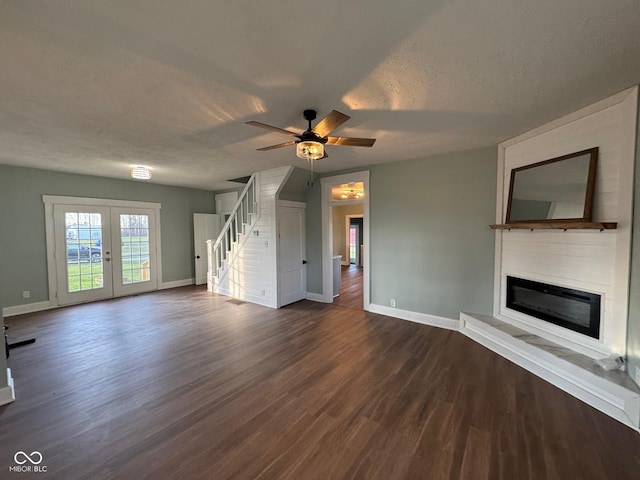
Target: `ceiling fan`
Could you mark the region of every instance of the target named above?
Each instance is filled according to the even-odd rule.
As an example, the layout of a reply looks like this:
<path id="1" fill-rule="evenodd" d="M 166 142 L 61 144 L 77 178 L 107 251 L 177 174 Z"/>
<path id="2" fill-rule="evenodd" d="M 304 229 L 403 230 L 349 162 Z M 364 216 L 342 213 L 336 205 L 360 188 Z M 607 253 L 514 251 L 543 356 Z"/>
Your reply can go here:
<path id="1" fill-rule="evenodd" d="M 296 155 L 301 158 L 311 161 L 328 157 L 323 148 L 325 144 L 330 145 L 349 146 L 372 147 L 377 139 L 332 136 L 328 136 L 331 132 L 351 118 L 351 117 L 335 110 L 332 111 L 320 121 L 312 129 L 311 122 L 316 119 L 317 112 L 312 109 L 308 109 L 303 112 L 304 119 L 308 121 L 308 129 L 301 133 L 299 133 L 255 121 L 245 122 L 250 125 L 270 130 L 290 136 L 297 137 L 298 140 L 293 140 L 283 143 L 256 149 L 260 151 L 265 151 L 289 146 L 296 145 Z"/>

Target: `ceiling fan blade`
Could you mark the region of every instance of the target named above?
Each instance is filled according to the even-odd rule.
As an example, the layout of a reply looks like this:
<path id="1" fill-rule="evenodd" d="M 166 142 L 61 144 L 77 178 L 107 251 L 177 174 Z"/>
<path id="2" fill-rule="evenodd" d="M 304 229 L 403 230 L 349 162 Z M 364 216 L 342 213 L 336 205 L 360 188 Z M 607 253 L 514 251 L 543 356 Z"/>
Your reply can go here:
<path id="1" fill-rule="evenodd" d="M 335 110 L 333 110 L 319 122 L 316 125 L 312 130 L 321 137 L 325 137 L 332 131 L 338 127 L 351 118 L 350 116 L 346 115 Z"/>
<path id="2" fill-rule="evenodd" d="M 327 145 L 353 146 L 368 147 L 372 147 L 376 141 L 376 139 L 365 138 L 343 137 L 327 137 Z"/>
<path id="3" fill-rule="evenodd" d="M 259 122 L 255 121 L 248 121 L 250 122 L 246 122 L 246 124 L 253 126 L 270 130 L 280 133 L 292 136 L 296 136 L 300 135 L 298 133 L 287 130 Z"/>
<path id="4" fill-rule="evenodd" d="M 260 148 L 256 149 L 259 151 L 266 151 L 283 147 L 294 145 L 296 144 L 296 141 L 290 141 L 288 142 Z"/>

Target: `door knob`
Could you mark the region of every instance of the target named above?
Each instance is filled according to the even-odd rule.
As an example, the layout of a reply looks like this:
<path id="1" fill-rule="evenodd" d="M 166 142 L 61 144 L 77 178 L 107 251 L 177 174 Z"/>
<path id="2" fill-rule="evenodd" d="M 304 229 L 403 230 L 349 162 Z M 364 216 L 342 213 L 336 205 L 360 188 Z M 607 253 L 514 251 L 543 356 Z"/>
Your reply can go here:
<path id="1" fill-rule="evenodd" d="M 111 258 L 105 258 L 105 261 L 109 262 L 110 260 L 111 262 Z"/>
<path id="2" fill-rule="evenodd" d="M 306 265 L 308 262 L 306 260 L 302 260 L 303 265 Z"/>
<path id="3" fill-rule="evenodd" d="M 200 259 L 200 255 L 198 255 L 197 254 L 196 259 Z"/>

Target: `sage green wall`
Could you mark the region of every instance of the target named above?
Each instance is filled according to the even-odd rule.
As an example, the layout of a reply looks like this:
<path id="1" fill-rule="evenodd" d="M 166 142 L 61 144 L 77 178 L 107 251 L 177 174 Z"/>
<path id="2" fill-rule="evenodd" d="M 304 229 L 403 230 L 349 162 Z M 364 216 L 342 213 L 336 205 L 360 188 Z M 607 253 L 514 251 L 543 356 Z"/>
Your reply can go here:
<path id="1" fill-rule="evenodd" d="M 162 204 L 161 213 L 161 227 L 163 283 L 194 278 L 193 251 L 193 213 L 214 213 L 214 193 L 208 191 L 159 185 L 140 182 L 53 172 L 28 168 L 0 165 L 0 287 L 2 304 L 6 307 L 48 300 L 48 291 L 43 194 L 154 202 Z M 31 298 L 26 300 L 21 297 L 24 290 L 31 291 Z"/>
<path id="2" fill-rule="evenodd" d="M 395 298 L 399 309 L 457 319 L 460 310 L 490 314 L 493 306 L 494 234 L 487 225 L 495 222 L 495 199 L 497 170 L 497 146 L 433 156 L 423 159 L 370 166 L 370 247 L 371 303 L 389 307 L 391 298 Z M 321 217 L 320 188 L 314 187 L 307 196 L 307 226 L 308 290 L 313 293 L 322 293 L 321 242 Z"/>
<path id="3" fill-rule="evenodd" d="M 278 199 L 281 200 L 298 201 L 303 202 L 306 200 L 306 196 L 308 189 L 308 185 L 309 175 L 308 171 L 295 167 L 293 171 L 280 191 Z"/>
<path id="4" fill-rule="evenodd" d="M 316 178 L 312 187 L 307 190 L 306 199 L 306 248 L 307 270 L 307 291 L 313 293 L 322 294 L 322 229 L 321 194 L 320 179 Z"/>
<path id="5" fill-rule="evenodd" d="M 636 371 L 640 369 L 640 113 L 639 115 L 637 126 L 635 165 L 634 201 L 633 218 L 633 232 L 631 264 L 630 293 L 630 297 L 627 338 L 627 350 L 628 374 L 640 385 L 637 381 Z M 640 102 L 638 110 L 640 112 Z"/>

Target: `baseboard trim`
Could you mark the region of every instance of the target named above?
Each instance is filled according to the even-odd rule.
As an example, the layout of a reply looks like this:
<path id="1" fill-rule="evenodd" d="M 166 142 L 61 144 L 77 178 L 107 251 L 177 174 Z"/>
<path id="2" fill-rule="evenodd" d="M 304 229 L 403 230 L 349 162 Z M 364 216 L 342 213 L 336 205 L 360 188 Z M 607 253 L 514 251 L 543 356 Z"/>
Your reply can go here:
<path id="1" fill-rule="evenodd" d="M 476 325 L 473 317 L 461 312 L 461 333 L 519 366 L 602 412 L 635 430 L 640 432 L 639 425 L 640 399 L 632 392 L 615 387 L 606 390 L 600 380 L 592 378 L 590 374 L 580 372 L 578 368 L 565 361 L 544 352 L 533 352 L 533 347 L 517 339 L 511 339 L 499 332 L 494 332 Z"/>
<path id="2" fill-rule="evenodd" d="M 321 294 L 311 292 L 307 292 L 306 295 L 306 299 L 312 301 L 323 303 L 327 303 L 326 302 L 323 295 Z"/>
<path id="3" fill-rule="evenodd" d="M 373 303 L 369 305 L 368 311 L 400 319 L 414 322 L 426 325 L 459 331 L 461 321 L 453 319 L 427 314 L 410 311 L 374 304 Z"/>
<path id="4" fill-rule="evenodd" d="M 54 307 L 49 301 L 44 301 L 42 302 L 37 302 L 26 304 L 14 306 L 6 307 L 2 309 L 2 313 L 4 317 L 7 317 L 24 314 L 47 310 Z"/>
<path id="5" fill-rule="evenodd" d="M 190 278 L 186 279 L 168 282 L 164 282 L 160 285 L 158 289 L 161 290 L 181 287 L 193 285 L 195 284 L 195 278 Z"/>
<path id="6" fill-rule="evenodd" d="M 8 385 L 0 389 L 0 406 L 10 403 L 15 401 L 15 393 L 14 384 L 10 368 L 7 368 L 7 379 Z"/>
<path id="7" fill-rule="evenodd" d="M 212 293 L 214 293 L 247 302 L 259 305 L 270 308 L 277 308 L 272 299 L 267 297 L 258 296 L 245 293 L 241 293 L 240 295 L 234 295 L 227 289 L 222 288 L 219 286 L 213 289 Z"/>

